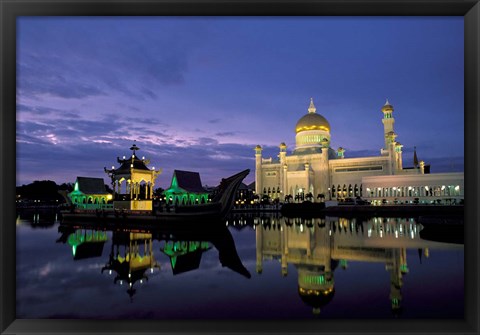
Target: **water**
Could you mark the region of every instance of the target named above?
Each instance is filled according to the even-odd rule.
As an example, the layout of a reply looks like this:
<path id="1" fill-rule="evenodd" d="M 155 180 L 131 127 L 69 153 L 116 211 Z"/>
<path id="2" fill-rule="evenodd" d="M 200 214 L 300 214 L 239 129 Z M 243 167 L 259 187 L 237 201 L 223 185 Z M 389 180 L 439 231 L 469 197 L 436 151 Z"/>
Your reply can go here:
<path id="1" fill-rule="evenodd" d="M 17 318 L 170 319 L 318 319 L 345 318 L 373 319 L 396 318 L 464 318 L 464 250 L 461 244 L 424 240 L 420 236 L 423 228 L 412 219 L 396 219 L 376 218 L 367 220 L 336 218 L 312 219 L 286 219 L 274 214 L 267 214 L 260 217 L 249 215 L 228 220 L 223 229 L 212 231 L 202 229 L 192 233 L 177 231 L 101 231 L 79 226 L 74 229 L 62 227 L 55 215 L 21 215 L 17 218 Z"/>

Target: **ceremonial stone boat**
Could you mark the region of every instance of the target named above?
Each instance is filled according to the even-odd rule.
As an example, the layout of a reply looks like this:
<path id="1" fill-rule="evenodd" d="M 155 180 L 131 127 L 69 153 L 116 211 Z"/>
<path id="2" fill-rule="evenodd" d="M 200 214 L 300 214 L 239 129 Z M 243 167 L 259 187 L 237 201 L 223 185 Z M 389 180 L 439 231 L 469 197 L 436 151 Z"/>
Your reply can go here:
<path id="1" fill-rule="evenodd" d="M 62 212 L 62 222 L 91 222 L 114 223 L 134 223 L 155 224 L 163 222 L 208 221 L 216 221 L 224 219 L 233 207 L 237 190 L 244 178 L 249 174 L 250 170 L 247 169 L 222 180 L 218 188 L 218 191 L 210 203 L 190 205 L 185 205 L 167 206 L 165 209 L 154 206 L 153 210 L 149 211 L 119 210 L 114 208 L 109 210 L 88 210 L 76 209 Z"/>

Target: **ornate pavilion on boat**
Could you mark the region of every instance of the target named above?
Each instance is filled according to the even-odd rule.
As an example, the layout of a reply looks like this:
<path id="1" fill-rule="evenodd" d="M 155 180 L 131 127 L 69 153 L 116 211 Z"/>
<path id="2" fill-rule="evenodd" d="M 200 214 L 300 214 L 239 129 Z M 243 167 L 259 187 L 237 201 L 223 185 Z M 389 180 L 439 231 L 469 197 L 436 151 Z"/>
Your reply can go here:
<path id="1" fill-rule="evenodd" d="M 111 169 L 103 168 L 111 179 L 113 193 L 114 207 L 118 209 L 139 210 L 152 210 L 152 206 L 153 192 L 156 179 L 162 170 L 155 170 L 155 167 L 149 168 L 148 165 L 151 161 L 142 156 L 141 160 L 135 153 L 141 149 L 134 144 L 130 149 L 133 152 L 130 158 L 125 156 L 121 159 L 117 156 L 117 161 L 120 165 L 117 169 L 113 165 Z"/>

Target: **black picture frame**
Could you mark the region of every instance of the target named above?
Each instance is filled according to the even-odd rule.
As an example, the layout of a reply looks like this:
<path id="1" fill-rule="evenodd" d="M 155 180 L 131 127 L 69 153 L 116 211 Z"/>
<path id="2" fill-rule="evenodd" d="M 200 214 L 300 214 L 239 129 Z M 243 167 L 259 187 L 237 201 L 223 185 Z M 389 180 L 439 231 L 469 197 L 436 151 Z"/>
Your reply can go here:
<path id="1" fill-rule="evenodd" d="M 409 1 L 387 0 L 380 1 L 348 0 L 270 0 L 253 1 L 217 0 L 145 0 L 54 1 L 48 0 L 26 1 L 0 0 L 1 29 L 0 44 L 1 63 L 0 156 L 0 212 L 2 217 L 0 223 L 0 330 L 2 334 L 42 333 L 46 334 L 65 333 L 139 334 L 154 333 L 350 333 L 450 333 L 479 334 L 479 287 L 478 266 L 479 262 L 478 193 L 480 186 L 478 176 L 480 153 L 479 146 L 480 76 L 479 72 L 480 48 L 480 5 L 478 0 L 415 0 Z M 465 28 L 465 171 L 466 178 L 465 195 L 465 320 L 361 320 L 283 321 L 165 321 L 35 320 L 15 319 L 16 280 L 15 196 L 16 150 L 15 146 L 16 112 L 16 17 L 32 15 L 48 16 L 151 15 L 296 15 L 300 16 L 319 15 L 392 15 L 397 16 L 410 15 L 419 16 L 423 15 L 464 16 Z"/>

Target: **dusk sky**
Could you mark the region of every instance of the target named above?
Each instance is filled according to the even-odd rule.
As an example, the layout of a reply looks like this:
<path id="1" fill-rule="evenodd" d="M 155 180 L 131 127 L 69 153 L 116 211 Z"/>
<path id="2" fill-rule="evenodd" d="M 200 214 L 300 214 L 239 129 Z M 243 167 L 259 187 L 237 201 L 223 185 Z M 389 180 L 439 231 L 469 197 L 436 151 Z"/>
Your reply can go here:
<path id="1" fill-rule="evenodd" d="M 413 166 L 413 147 L 416 145 L 418 158 L 431 166 L 431 172 L 463 171 L 464 147 L 464 17 L 114 17 L 22 17 L 17 20 L 17 186 L 38 180 L 54 180 L 58 184 L 75 181 L 76 176 L 102 177 L 109 183 L 104 167 L 118 166 L 115 158 L 131 155 L 130 147 L 134 140 L 141 149 L 137 154 L 151 160 L 150 166 L 164 169 L 155 186 L 167 188 L 174 169 L 199 171 L 204 185 L 216 186 L 221 179 L 247 168 L 252 170 L 245 183 L 254 181 L 254 147 L 259 143 L 264 149 L 264 157 L 277 157 L 279 143 L 286 142 L 289 154 L 295 147 L 295 124 L 306 112 L 312 97 L 317 109 L 331 124 L 331 148 L 345 147 L 345 157 L 378 156 L 384 143 L 381 107 L 387 98 L 394 107 L 395 129 L 404 151 L 404 167 Z"/>

